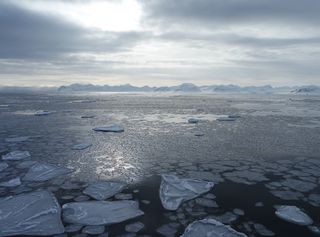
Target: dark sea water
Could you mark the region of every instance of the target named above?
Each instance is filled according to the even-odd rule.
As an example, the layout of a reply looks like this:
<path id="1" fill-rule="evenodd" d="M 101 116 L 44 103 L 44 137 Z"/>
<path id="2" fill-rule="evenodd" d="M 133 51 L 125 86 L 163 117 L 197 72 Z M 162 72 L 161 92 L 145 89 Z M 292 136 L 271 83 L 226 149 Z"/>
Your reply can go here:
<path id="1" fill-rule="evenodd" d="M 86 184 L 99 180 L 112 180 L 124 182 L 129 186 L 122 192 L 132 194 L 134 200 L 138 200 L 144 215 L 135 219 L 107 227 L 109 236 L 120 236 L 127 233 L 124 226 L 139 220 L 146 226 L 136 236 L 163 236 L 156 232 L 158 228 L 171 223 L 176 231 L 174 236 L 180 236 L 191 222 L 209 217 L 214 218 L 249 236 L 261 236 L 254 225 L 262 224 L 277 237 L 299 237 L 318 236 L 306 226 L 301 226 L 284 221 L 275 215 L 276 205 L 296 205 L 314 220 L 313 226 L 320 226 L 320 97 L 290 95 L 212 95 L 196 94 L 192 95 L 176 94 L 88 94 L 76 95 L 54 94 L 50 95 L 36 94 L 0 94 L 0 156 L 15 150 L 25 150 L 30 152 L 31 160 L 57 164 L 75 171 L 63 181 L 74 184 L 77 188 L 65 189 L 62 184 L 54 184 L 50 181 L 30 185 L 24 182 L 18 187 L 6 188 L 0 186 L 0 198 L 39 189 L 50 189 L 62 205 L 81 195 Z M 214 194 L 217 207 L 204 207 L 192 200 L 186 202 L 176 211 L 168 211 L 163 208 L 159 198 L 160 174 L 173 174 L 180 177 L 195 178 L 214 182 L 215 186 L 209 193 Z M 29 168 L 20 169 L 16 167 L 21 161 L 8 161 L 9 167 L 0 174 L 0 182 L 17 177 L 23 177 Z M 112 123 L 120 124 L 126 130 L 121 133 L 106 133 L 92 131 L 94 127 Z M 83 150 L 73 150 L 71 147 L 80 143 L 89 143 L 93 146 Z M 7 138 L 27 136 L 27 140 L 23 142 L 7 142 Z M 34 113 L 40 110 L 46 110 L 54 112 L 45 116 L 35 116 Z M 229 115 L 240 115 L 233 121 L 217 121 Z M 200 118 L 196 125 L 188 123 L 188 118 Z M 245 215 L 234 214 L 234 209 L 241 209 Z M 76 236 L 81 231 L 64 235 Z M 94 116 L 91 118 L 81 118 L 81 116 Z M 147 199 L 150 203 L 142 202 Z"/>

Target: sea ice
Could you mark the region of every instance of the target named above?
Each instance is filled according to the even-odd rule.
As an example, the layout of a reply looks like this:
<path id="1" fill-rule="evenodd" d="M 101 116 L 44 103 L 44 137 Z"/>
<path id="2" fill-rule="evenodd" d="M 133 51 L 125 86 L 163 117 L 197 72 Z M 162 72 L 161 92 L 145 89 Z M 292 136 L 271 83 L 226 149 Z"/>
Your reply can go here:
<path id="1" fill-rule="evenodd" d="M 83 193 L 88 195 L 97 200 L 104 200 L 111 197 L 120 192 L 125 188 L 125 184 L 120 183 L 116 182 L 100 181 L 94 183 L 89 185 L 83 192 Z"/>
<path id="2" fill-rule="evenodd" d="M 60 218 L 61 209 L 56 199 L 53 194 L 47 191 L 38 191 L 34 192 L 12 196 L 0 199 L 0 236 L 25 235 L 49 235 L 64 233 L 64 228 Z"/>
<path id="3" fill-rule="evenodd" d="M 44 116 L 49 115 L 53 113 L 54 113 L 54 111 L 40 110 L 41 111 L 37 111 L 33 114 L 36 116 Z"/>
<path id="4" fill-rule="evenodd" d="M 201 120 L 197 118 L 192 117 L 194 118 L 189 118 L 188 121 L 188 123 L 193 123 L 194 124 L 199 122 Z"/>
<path id="5" fill-rule="evenodd" d="M 104 233 L 105 229 L 105 227 L 101 225 L 96 225 L 94 226 L 89 226 L 83 227 L 85 228 L 81 231 L 84 233 L 90 234 L 91 235 L 95 235 Z"/>
<path id="6" fill-rule="evenodd" d="M 192 179 L 181 179 L 176 176 L 172 175 L 162 175 L 162 179 L 160 187 L 160 197 L 163 207 L 168 210 L 177 210 L 182 202 L 190 200 L 202 194 L 207 192 L 215 185 L 211 182 L 204 181 Z"/>
<path id="7" fill-rule="evenodd" d="M 317 194 L 313 193 L 311 194 L 310 194 L 308 198 L 311 205 L 312 204 L 314 206 L 320 207 L 320 194 Z"/>
<path id="8" fill-rule="evenodd" d="M 0 162 L 0 172 L 4 170 L 10 166 L 5 162 Z"/>
<path id="9" fill-rule="evenodd" d="M 313 221 L 310 217 L 297 207 L 295 206 L 279 206 L 276 211 L 275 214 L 280 218 L 284 220 L 295 224 L 302 225 L 310 225 L 314 222 Z"/>
<path id="10" fill-rule="evenodd" d="M 5 187 L 15 187 L 21 185 L 21 182 L 20 177 L 17 177 L 8 181 L 2 182 L 1 181 L 0 186 Z"/>
<path id="11" fill-rule="evenodd" d="M 273 232 L 265 227 L 264 225 L 257 223 L 256 223 L 253 225 L 255 229 L 258 233 L 259 235 L 266 236 L 273 236 L 275 235 L 274 232 Z"/>
<path id="12" fill-rule="evenodd" d="M 23 178 L 24 180 L 29 181 L 45 181 L 49 180 L 58 176 L 65 175 L 73 171 L 70 171 L 72 170 L 63 167 L 59 167 L 59 166 L 47 163 L 36 163 L 36 164 L 30 167 L 29 170 Z"/>
<path id="13" fill-rule="evenodd" d="M 16 150 L 18 151 L 13 151 L 2 156 L 2 159 L 5 160 L 20 160 L 28 158 L 31 156 L 29 152 L 27 151 L 22 151 Z"/>
<path id="14" fill-rule="evenodd" d="M 90 143 L 82 143 L 80 144 L 75 145 L 71 148 L 74 150 L 83 150 L 90 147 L 91 146 L 93 145 Z"/>
<path id="15" fill-rule="evenodd" d="M 139 209 L 138 202 L 134 201 L 126 201 L 98 201 L 76 202 L 68 203 L 63 205 L 63 218 L 65 222 L 70 223 L 88 225 L 104 225 L 118 223 L 143 215 L 144 213 Z"/>
<path id="16" fill-rule="evenodd" d="M 216 119 L 218 120 L 216 121 L 236 121 L 236 118 L 230 117 L 221 117 Z"/>
<path id="17" fill-rule="evenodd" d="M 121 126 L 117 124 L 108 124 L 110 125 L 100 126 L 93 128 L 94 131 L 109 132 L 124 132 L 124 128 Z"/>
<path id="18" fill-rule="evenodd" d="M 88 118 L 94 118 L 96 116 L 94 115 L 84 115 L 82 116 L 80 117 L 85 119 Z"/>
<path id="19" fill-rule="evenodd" d="M 205 219 L 197 221 L 196 221 L 188 225 L 185 231 L 181 237 L 226 237 L 224 236 L 233 237 L 247 237 L 245 234 L 238 232 L 229 226 L 221 223 L 213 219 Z"/>
<path id="20" fill-rule="evenodd" d="M 28 140 L 30 138 L 27 136 L 22 136 L 20 137 L 13 137 L 7 138 L 6 137 L 5 142 L 13 143 L 18 142 L 23 142 Z"/>
<path id="21" fill-rule="evenodd" d="M 133 223 L 128 224 L 125 226 L 125 230 L 128 232 L 130 232 L 134 233 L 138 232 L 146 226 L 141 222 L 135 222 Z"/>

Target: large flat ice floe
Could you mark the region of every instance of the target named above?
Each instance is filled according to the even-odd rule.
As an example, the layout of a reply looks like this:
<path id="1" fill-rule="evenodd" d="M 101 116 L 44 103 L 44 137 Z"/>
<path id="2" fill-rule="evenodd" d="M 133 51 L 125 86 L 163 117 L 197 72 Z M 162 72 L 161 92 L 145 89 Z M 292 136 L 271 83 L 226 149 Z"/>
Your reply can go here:
<path id="1" fill-rule="evenodd" d="M 60 215 L 61 213 L 61 209 L 56 199 L 53 194 L 47 191 L 38 191 L 36 192 L 7 197 L 0 199 L 0 236 L 26 235 L 30 235 L 34 236 L 39 235 L 49 235 L 64 233 L 64 227 L 61 221 Z"/>
<path id="2" fill-rule="evenodd" d="M 29 152 L 27 151 L 22 151 L 16 150 L 18 151 L 13 151 L 6 154 L 2 156 L 2 159 L 5 160 L 20 160 L 28 158 L 31 156 Z"/>
<path id="3" fill-rule="evenodd" d="M 83 193 L 88 195 L 97 200 L 104 200 L 111 197 L 120 192 L 124 189 L 125 185 L 125 184 L 120 183 L 116 182 L 100 181 L 94 183 L 89 185 L 83 192 Z"/>
<path id="4" fill-rule="evenodd" d="M 168 210 L 177 210 L 182 202 L 190 200 L 197 197 L 202 194 L 207 192 L 214 186 L 213 182 L 209 182 L 200 180 L 190 179 L 181 179 L 176 176 L 172 175 L 162 175 L 162 179 L 160 187 L 160 197 L 163 207 Z"/>
<path id="5" fill-rule="evenodd" d="M 31 166 L 26 174 L 23 178 L 23 180 L 30 181 L 45 181 L 49 180 L 58 176 L 65 175 L 72 172 L 70 169 L 51 164 L 45 163 L 36 163 L 35 165 Z"/>
<path id="6" fill-rule="evenodd" d="M 100 126 L 93 128 L 94 131 L 109 132 L 124 132 L 124 128 L 120 125 L 116 124 L 110 124 L 108 125 Z"/>
<path id="7" fill-rule="evenodd" d="M 217 221 L 213 219 L 204 219 L 202 220 L 196 221 L 188 225 L 185 231 L 181 237 L 248 237 L 245 234 L 238 232 L 229 226 Z"/>
<path id="8" fill-rule="evenodd" d="M 138 202 L 134 201 L 126 201 L 98 201 L 76 202 L 68 203 L 63 205 L 63 218 L 65 222 L 69 223 L 87 225 L 103 225 L 119 223 L 124 221 L 130 219 L 140 216 L 144 214 L 139 208 Z"/>
<path id="9" fill-rule="evenodd" d="M 279 207 L 278 207 L 275 213 L 278 217 L 284 220 L 295 224 L 302 225 L 310 225 L 314 222 L 313 221 L 310 217 L 297 207 L 295 206 L 281 206 Z"/>

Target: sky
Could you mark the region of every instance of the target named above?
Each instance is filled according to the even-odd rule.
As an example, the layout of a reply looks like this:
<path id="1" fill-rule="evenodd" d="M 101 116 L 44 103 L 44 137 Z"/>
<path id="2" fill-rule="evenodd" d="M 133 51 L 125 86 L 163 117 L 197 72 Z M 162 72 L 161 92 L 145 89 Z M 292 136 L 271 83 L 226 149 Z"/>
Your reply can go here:
<path id="1" fill-rule="evenodd" d="M 290 86 L 297 85 L 320 85 L 320 0 L 166 0 L 0 0 L 0 86 L 57 86 L 75 83 L 84 83 L 118 85 L 127 83 L 138 86 L 148 85 L 153 86 L 177 85 L 183 83 L 193 83 L 197 85 L 234 84 L 243 86 L 254 85 Z"/>

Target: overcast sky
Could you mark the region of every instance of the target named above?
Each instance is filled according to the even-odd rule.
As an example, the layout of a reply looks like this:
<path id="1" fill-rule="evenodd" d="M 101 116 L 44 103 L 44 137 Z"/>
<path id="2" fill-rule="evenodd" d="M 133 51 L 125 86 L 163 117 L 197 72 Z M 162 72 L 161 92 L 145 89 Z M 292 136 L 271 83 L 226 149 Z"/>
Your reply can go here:
<path id="1" fill-rule="evenodd" d="M 274 86 L 320 84 L 320 0 L 111 0 L 107 1 L 97 0 L 0 0 L 0 85 L 33 86 L 55 86 L 76 83 L 110 84 L 157 85 L 174 85 L 186 82 L 200 85 L 213 84 L 263 85 L 270 84 Z"/>

